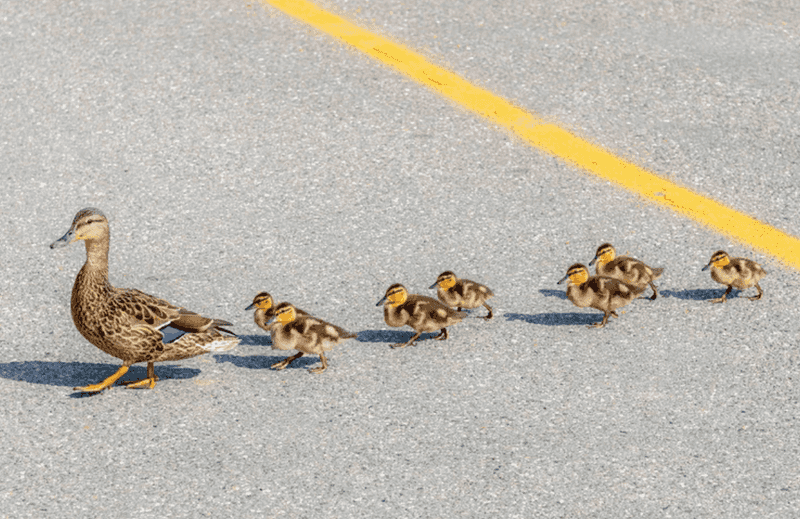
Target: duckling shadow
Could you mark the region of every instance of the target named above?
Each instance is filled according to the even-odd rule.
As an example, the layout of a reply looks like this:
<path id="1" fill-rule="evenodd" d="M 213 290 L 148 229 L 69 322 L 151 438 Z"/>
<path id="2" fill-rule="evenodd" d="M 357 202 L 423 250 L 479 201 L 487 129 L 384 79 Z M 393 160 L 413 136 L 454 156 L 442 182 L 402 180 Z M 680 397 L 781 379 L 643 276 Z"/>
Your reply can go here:
<path id="1" fill-rule="evenodd" d="M 239 356 L 227 354 L 221 354 L 213 356 L 217 363 L 229 362 L 237 367 L 249 369 L 270 369 L 273 364 L 285 360 L 289 355 L 261 355 Z M 294 361 L 287 369 L 291 369 L 303 367 L 312 364 L 318 363 L 320 358 L 316 355 L 306 355 Z M 293 352 L 286 352 L 292 355 Z"/>
<path id="2" fill-rule="evenodd" d="M 270 335 L 258 334 L 256 335 L 239 335 L 240 345 L 265 346 L 272 346 L 272 341 Z"/>
<path id="3" fill-rule="evenodd" d="M 6 363 L 0 363 L 0 377 L 12 380 L 44 385 L 74 387 L 84 386 L 99 382 L 112 374 L 119 369 L 119 365 L 100 363 L 29 361 L 15 361 Z M 156 369 L 156 374 L 161 380 L 168 379 L 185 379 L 192 378 L 201 373 L 200 369 L 166 365 L 158 365 Z M 129 370 L 121 380 L 139 380 L 147 377 L 146 366 L 131 366 Z M 79 393 L 72 396 L 89 395 L 96 393 Z"/>
<path id="4" fill-rule="evenodd" d="M 691 289 L 678 291 L 668 290 L 663 290 L 659 293 L 664 297 L 673 297 L 684 300 L 692 300 L 699 301 L 717 298 L 721 296 L 724 292 L 724 289 L 715 289 Z M 729 297 L 738 295 L 739 290 L 734 290 L 729 296 Z"/>
<path id="5" fill-rule="evenodd" d="M 400 343 L 405 343 L 413 337 L 414 333 L 412 332 L 389 330 L 366 330 L 358 332 L 357 342 L 387 343 L 391 344 Z M 418 340 L 419 341 L 425 340 L 437 336 L 440 332 L 435 332 L 433 333 L 423 333 Z"/>
<path id="6" fill-rule="evenodd" d="M 539 292 L 543 295 L 547 297 L 556 297 L 560 299 L 564 300 L 568 299 L 565 290 L 540 289 Z"/>
<path id="7" fill-rule="evenodd" d="M 528 323 L 550 326 L 565 325 L 578 325 L 583 324 L 588 325 L 593 324 L 598 321 L 598 314 L 586 313 L 569 312 L 567 313 L 554 313 L 528 314 L 508 313 L 504 314 L 507 321 L 524 321 Z"/>

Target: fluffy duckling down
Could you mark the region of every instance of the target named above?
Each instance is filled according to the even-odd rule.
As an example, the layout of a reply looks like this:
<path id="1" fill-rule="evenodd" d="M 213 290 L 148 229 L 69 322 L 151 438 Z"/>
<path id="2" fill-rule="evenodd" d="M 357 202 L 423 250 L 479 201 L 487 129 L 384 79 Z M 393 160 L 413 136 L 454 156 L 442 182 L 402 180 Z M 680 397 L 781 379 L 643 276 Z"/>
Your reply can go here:
<path id="1" fill-rule="evenodd" d="M 628 304 L 646 289 L 642 287 L 638 287 L 613 278 L 602 276 L 590 276 L 587 267 L 581 264 L 574 264 L 568 270 L 566 275 L 557 284 L 561 284 L 568 279 L 567 297 L 574 305 L 582 308 L 591 307 L 604 312 L 603 322 L 594 324 L 587 327 L 604 327 L 610 316 L 619 317 L 615 310 Z"/>
<path id="2" fill-rule="evenodd" d="M 737 257 L 732 259 L 725 251 L 719 250 L 713 254 L 709 262 L 701 271 L 710 269 L 713 280 L 728 287 L 724 294 L 719 298 L 709 301 L 713 303 L 723 303 L 734 287 L 741 290 L 754 286 L 758 291 L 757 295 L 748 298 L 755 301 L 762 297 L 763 291 L 758 283 L 766 274 L 763 268 L 753 260 Z"/>
<path id="3" fill-rule="evenodd" d="M 434 339 L 438 340 L 444 340 L 448 338 L 448 332 L 446 328 L 459 322 L 466 316 L 465 312 L 455 310 L 430 297 L 414 294 L 409 294 L 402 284 L 393 284 L 387 290 L 384 296 L 375 306 L 384 305 L 384 318 L 387 325 L 394 327 L 408 325 L 417 332 L 408 342 L 390 345 L 393 348 L 410 346 L 424 332 L 441 331 Z"/>
<path id="4" fill-rule="evenodd" d="M 649 285 L 653 291 L 650 300 L 655 300 L 658 294 L 656 285 L 652 282 L 661 276 L 664 270 L 663 268 L 652 268 L 639 260 L 627 256 L 616 257 L 616 249 L 609 243 L 605 243 L 598 248 L 595 256 L 588 265 L 592 266 L 597 261 L 596 275 L 611 277 L 641 288 Z"/>
<path id="5" fill-rule="evenodd" d="M 488 320 L 493 317 L 493 313 L 492 308 L 485 302 L 495 295 L 489 288 L 482 284 L 466 279 L 459 278 L 451 271 L 445 271 L 439 275 L 435 283 L 428 288 L 432 289 L 438 287 L 437 295 L 439 300 L 451 307 L 456 307 L 459 312 L 462 308 L 471 309 L 483 305 L 488 311 L 488 315 L 482 318 Z"/>
<path id="6" fill-rule="evenodd" d="M 273 369 L 282 370 L 306 353 L 319 355 L 322 366 L 308 370 L 312 373 L 322 373 L 327 367 L 327 362 L 324 353 L 343 341 L 357 336 L 337 326 L 306 314 L 299 314 L 292 304 L 285 302 L 275 307 L 272 319 L 268 324 L 274 349 L 287 350 L 296 350 L 300 352 L 295 355 L 272 365 Z"/>
<path id="7" fill-rule="evenodd" d="M 268 332 L 270 332 L 270 328 L 267 323 L 275 314 L 275 305 L 272 296 L 266 292 L 261 292 L 254 297 L 252 304 L 245 308 L 245 312 L 255 308 L 254 317 L 254 321 L 259 327 Z M 295 307 L 295 310 L 298 315 L 308 315 L 308 313 L 300 309 Z"/>

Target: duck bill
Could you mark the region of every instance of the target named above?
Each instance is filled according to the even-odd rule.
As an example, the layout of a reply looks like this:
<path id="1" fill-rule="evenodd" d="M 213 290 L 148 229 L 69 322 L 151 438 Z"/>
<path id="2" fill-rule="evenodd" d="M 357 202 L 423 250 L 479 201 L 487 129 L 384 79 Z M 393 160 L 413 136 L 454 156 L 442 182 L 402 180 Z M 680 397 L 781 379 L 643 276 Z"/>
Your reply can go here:
<path id="1" fill-rule="evenodd" d="M 589 266 L 593 266 L 596 261 L 597 261 L 598 257 L 596 255 L 595 258 L 590 261 L 588 265 Z"/>
<path id="2" fill-rule="evenodd" d="M 429 289 L 433 289 L 437 287 L 438 285 L 438 281 L 436 282 L 429 287 Z"/>
<path id="3" fill-rule="evenodd" d="M 711 263 L 708 264 L 704 267 L 700 270 L 702 271 L 705 271 L 709 269 L 711 265 Z"/>
<path id="4" fill-rule="evenodd" d="M 249 311 L 256 307 L 256 303 L 251 303 L 246 309 L 245 307 L 245 311 Z"/>
<path id="5" fill-rule="evenodd" d="M 387 299 L 387 297 L 385 296 L 375 304 L 377 305 L 375 306 L 379 306 L 384 303 Z"/>
<path id="6" fill-rule="evenodd" d="M 64 247 L 72 243 L 75 239 L 75 234 L 74 229 L 71 228 L 66 234 L 59 239 L 52 243 L 50 246 L 51 249 L 57 248 Z"/>
<path id="7" fill-rule="evenodd" d="M 565 281 L 569 279 L 569 275 L 567 273 L 561 280 L 557 282 L 557 284 L 561 284 Z"/>

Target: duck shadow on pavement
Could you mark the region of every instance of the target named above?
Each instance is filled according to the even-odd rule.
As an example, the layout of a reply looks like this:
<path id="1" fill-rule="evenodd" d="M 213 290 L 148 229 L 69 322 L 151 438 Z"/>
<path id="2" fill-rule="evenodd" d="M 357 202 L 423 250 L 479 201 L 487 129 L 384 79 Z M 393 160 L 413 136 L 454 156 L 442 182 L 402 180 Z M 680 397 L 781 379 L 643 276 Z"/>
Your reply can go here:
<path id="1" fill-rule="evenodd" d="M 529 314 L 509 313 L 503 314 L 507 321 L 523 321 L 529 323 L 549 326 L 570 325 L 588 325 L 596 323 L 602 319 L 602 314 L 592 313 L 567 312 L 565 313 L 551 313 Z"/>

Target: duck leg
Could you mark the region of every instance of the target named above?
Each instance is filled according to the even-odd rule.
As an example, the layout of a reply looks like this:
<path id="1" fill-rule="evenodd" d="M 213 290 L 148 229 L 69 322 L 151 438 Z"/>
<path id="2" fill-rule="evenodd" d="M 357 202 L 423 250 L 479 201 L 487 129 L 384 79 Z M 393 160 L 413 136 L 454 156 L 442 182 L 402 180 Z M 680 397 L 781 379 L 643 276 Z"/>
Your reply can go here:
<path id="1" fill-rule="evenodd" d="M 656 285 L 651 281 L 650 280 L 649 285 L 653 290 L 653 294 L 650 298 L 651 300 L 655 300 L 657 297 L 658 296 L 657 289 Z"/>
<path id="2" fill-rule="evenodd" d="M 272 369 L 279 370 L 285 369 L 287 367 L 293 362 L 304 355 L 303 351 L 293 356 L 272 365 L 271 366 Z"/>
<path id="3" fill-rule="evenodd" d="M 449 337 L 448 332 L 446 328 L 442 328 L 438 336 L 433 337 L 433 339 L 438 340 L 445 340 Z"/>
<path id="4" fill-rule="evenodd" d="M 123 364 L 115 373 L 100 383 L 86 386 L 82 387 L 75 387 L 74 391 L 91 392 L 96 392 L 101 391 L 112 385 L 122 376 L 128 371 L 129 367 L 128 365 Z"/>
<path id="5" fill-rule="evenodd" d="M 128 388 L 137 388 L 148 387 L 149 389 L 153 389 L 159 379 L 154 373 L 154 362 L 148 362 L 147 367 L 147 378 L 137 381 L 127 381 L 122 383 Z"/>
<path id="6" fill-rule="evenodd" d="M 733 288 L 733 286 L 728 286 L 728 287 L 725 293 L 719 298 L 710 300 L 711 303 L 723 303 L 725 302 L 728 295 L 729 295 Z"/>
<path id="7" fill-rule="evenodd" d="M 604 312 L 604 317 L 601 323 L 595 323 L 586 327 L 590 328 L 601 328 L 605 326 L 607 322 L 609 317 L 613 312 Z"/>
<path id="8" fill-rule="evenodd" d="M 323 366 L 315 368 L 308 370 L 312 373 L 318 374 L 323 372 L 326 370 L 327 366 L 327 362 L 323 352 L 319 354 L 322 365 Z"/>
<path id="9" fill-rule="evenodd" d="M 483 303 L 483 306 L 487 308 L 488 312 L 488 315 L 484 317 L 485 320 L 489 320 L 492 319 L 493 315 L 493 313 L 492 309 L 487 303 Z"/>
<path id="10" fill-rule="evenodd" d="M 755 296 L 749 297 L 749 299 L 754 301 L 757 300 L 761 299 L 762 295 L 763 295 L 763 291 L 757 282 L 754 286 L 758 290 L 758 294 Z"/>
<path id="11" fill-rule="evenodd" d="M 420 336 L 422 332 L 417 332 L 410 340 L 405 343 L 401 343 L 393 344 L 389 347 L 394 348 L 402 348 L 410 345 Z"/>

